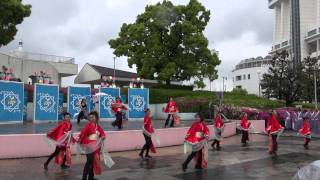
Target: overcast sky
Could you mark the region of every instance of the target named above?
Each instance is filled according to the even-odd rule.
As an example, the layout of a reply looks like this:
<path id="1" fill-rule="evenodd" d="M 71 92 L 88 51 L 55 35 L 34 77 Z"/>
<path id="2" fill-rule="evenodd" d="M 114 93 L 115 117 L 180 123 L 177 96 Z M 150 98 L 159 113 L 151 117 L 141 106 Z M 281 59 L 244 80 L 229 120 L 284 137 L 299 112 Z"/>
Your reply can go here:
<path id="1" fill-rule="evenodd" d="M 26 18 L 22 24 L 18 26 L 18 32 L 14 40 L 8 45 L 0 49 L 3 53 L 16 48 L 19 40 L 22 39 L 24 43 L 24 50 L 26 51 L 71 57 L 75 57 L 76 63 L 79 64 L 79 71 L 86 62 L 94 64 L 113 68 L 113 51 L 106 42 L 109 40 L 116 37 L 123 22 L 130 23 L 134 22 L 137 15 L 143 12 L 146 4 L 154 4 L 160 0 L 97 0 L 93 1 L 83 0 L 23 0 L 23 3 L 27 3 L 32 5 L 32 12 L 30 17 Z M 210 43 L 208 48 L 214 48 L 220 52 L 220 56 L 222 63 L 219 67 L 220 80 L 225 75 L 231 78 L 231 71 L 238 62 L 243 59 L 258 56 L 265 56 L 271 48 L 273 28 L 273 12 L 268 7 L 268 0 L 199 0 L 205 7 L 211 11 L 211 19 L 206 29 L 205 33 Z M 129 69 L 127 65 L 126 59 L 120 59 L 116 64 L 118 69 L 134 71 Z M 190 0 L 171 0 L 176 4 L 185 4 Z M 221 90 L 219 79 L 212 88 L 216 90 Z M 63 82 L 71 82 L 70 78 Z M 228 90 L 232 86 L 229 81 Z"/>

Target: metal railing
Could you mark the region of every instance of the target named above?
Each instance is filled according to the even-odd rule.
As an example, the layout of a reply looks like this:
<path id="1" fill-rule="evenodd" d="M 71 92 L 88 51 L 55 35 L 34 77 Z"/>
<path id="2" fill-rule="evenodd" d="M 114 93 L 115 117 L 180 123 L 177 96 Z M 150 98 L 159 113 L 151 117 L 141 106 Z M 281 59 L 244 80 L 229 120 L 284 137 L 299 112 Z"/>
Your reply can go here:
<path id="1" fill-rule="evenodd" d="M 35 53 L 20 51 L 13 51 L 9 53 L 9 55 L 14 57 L 19 58 L 31 60 L 43 61 L 47 62 L 51 62 L 64 63 L 73 64 L 75 63 L 75 59 L 72 57 L 68 57 L 52 55 L 44 54 Z"/>

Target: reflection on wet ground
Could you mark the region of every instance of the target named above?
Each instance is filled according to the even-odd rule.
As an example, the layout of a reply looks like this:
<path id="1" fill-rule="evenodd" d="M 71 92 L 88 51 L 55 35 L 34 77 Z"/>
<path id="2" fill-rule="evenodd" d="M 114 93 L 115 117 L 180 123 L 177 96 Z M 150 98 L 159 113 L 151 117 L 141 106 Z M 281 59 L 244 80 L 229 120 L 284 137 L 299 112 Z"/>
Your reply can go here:
<path id="1" fill-rule="evenodd" d="M 291 179 L 299 168 L 315 160 L 320 159 L 319 144 L 319 140 L 312 139 L 310 150 L 304 150 L 302 145 L 303 143 L 303 138 L 287 137 L 281 137 L 279 143 L 279 149 L 278 156 L 269 156 L 267 152 L 267 137 L 262 135 L 251 135 L 251 142 L 249 147 L 240 147 L 240 136 L 235 136 L 224 139 L 222 151 L 209 151 L 209 161 L 207 169 L 201 171 L 193 169 L 193 164 L 190 164 L 189 168 L 185 174 L 181 169 L 181 164 L 187 156 L 182 154 L 182 146 L 169 147 L 158 149 L 158 153 L 154 155 L 153 159 L 147 160 L 142 160 L 138 158 L 138 152 L 136 151 L 111 153 L 116 165 L 110 169 L 104 169 L 103 174 L 97 177 L 98 179 L 119 180 L 139 180 L 143 179 L 162 180 L 210 180 L 214 179 L 225 180 L 231 180 L 235 179 L 239 180 L 264 179 L 280 180 Z M 73 164 L 71 168 L 66 170 L 62 170 L 57 166 L 52 163 L 49 167 L 49 171 L 45 172 L 42 168 L 42 164 L 46 158 L 15 159 L 16 160 L 0 160 L 0 180 L 27 179 L 33 179 L 37 180 L 44 179 L 52 179 L 56 180 L 69 179 L 81 179 L 81 175 L 85 157 L 79 158 L 75 156 L 73 158 Z"/>

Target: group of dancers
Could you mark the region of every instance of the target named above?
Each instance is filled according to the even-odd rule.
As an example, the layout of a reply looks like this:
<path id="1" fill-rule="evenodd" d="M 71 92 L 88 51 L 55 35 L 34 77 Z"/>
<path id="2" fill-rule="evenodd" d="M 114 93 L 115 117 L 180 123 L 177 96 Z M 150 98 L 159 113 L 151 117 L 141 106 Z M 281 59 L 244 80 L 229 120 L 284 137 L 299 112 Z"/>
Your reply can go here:
<path id="1" fill-rule="evenodd" d="M 55 163 L 60 165 L 62 169 L 70 168 L 71 163 L 71 154 L 70 145 L 77 143 L 79 153 L 86 155 L 86 162 L 83 171 L 83 180 L 93 180 L 95 175 L 99 175 L 102 171 L 100 154 L 102 154 L 104 163 L 110 168 L 114 163 L 104 148 L 104 142 L 106 138 L 105 132 L 99 124 L 99 117 L 97 111 L 93 111 L 88 114 L 88 122 L 81 131 L 78 137 L 73 137 L 72 132 L 72 127 L 70 113 L 63 113 L 63 120 L 53 129 L 47 133 L 47 137 L 56 147 L 55 151 L 52 153 L 44 164 L 44 169 L 48 171 L 48 166 L 51 160 L 55 157 Z M 201 113 L 195 114 L 195 122 L 192 124 L 185 137 L 184 149 L 184 153 L 191 152 L 182 165 L 182 170 L 186 171 L 188 165 L 193 158 L 195 161 L 195 169 L 201 169 L 206 168 L 208 156 L 208 143 L 210 139 L 210 130 Z M 142 134 L 146 141 L 138 155 L 143 159 L 148 159 L 152 158 L 148 152 L 156 153 L 154 142 L 154 138 L 158 140 L 155 135 L 155 131 L 152 125 L 151 111 L 148 107 L 145 111 L 144 121 L 142 129 Z M 278 148 L 278 139 L 283 132 L 284 128 L 277 119 L 275 112 L 272 112 L 267 124 L 266 131 L 269 137 L 269 154 L 276 155 Z M 213 121 L 213 141 L 211 145 L 212 149 L 219 151 L 221 150 L 221 145 L 222 135 L 225 125 L 220 112 L 218 112 Z M 247 147 L 249 139 L 249 131 L 253 128 L 247 117 L 246 113 L 243 113 L 242 119 L 238 127 L 242 133 L 241 144 Z M 172 118 L 172 124 L 175 124 L 175 117 L 178 110 L 177 106 L 171 98 L 164 110 L 169 114 L 165 124 L 165 128 L 169 123 L 170 116 Z M 308 150 L 311 137 L 310 125 L 307 118 L 305 118 L 303 126 L 298 132 L 305 137 L 304 147 Z M 123 108 L 124 108 L 119 97 L 115 102 L 112 106 L 113 110 L 116 114 L 116 120 L 113 124 L 121 128 L 122 124 L 120 115 Z"/>

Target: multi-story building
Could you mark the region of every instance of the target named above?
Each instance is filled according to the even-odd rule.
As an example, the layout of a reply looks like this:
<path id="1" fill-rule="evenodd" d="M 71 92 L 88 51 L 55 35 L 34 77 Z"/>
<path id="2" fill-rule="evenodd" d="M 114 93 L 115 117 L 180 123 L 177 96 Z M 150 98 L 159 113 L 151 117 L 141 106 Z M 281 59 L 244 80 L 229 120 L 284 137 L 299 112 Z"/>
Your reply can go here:
<path id="1" fill-rule="evenodd" d="M 267 73 L 271 62 L 271 56 L 266 56 L 265 58 L 261 57 L 246 59 L 237 64 L 235 68 L 232 72 L 232 76 L 233 84 L 234 88 L 239 88 L 247 90 L 249 94 L 255 94 L 259 96 L 261 95 L 261 93 L 260 82 L 263 74 Z"/>
<path id="2" fill-rule="evenodd" d="M 275 22 L 273 40 L 273 44 L 272 48 L 271 53 L 272 54 L 278 51 L 287 50 L 290 54 L 295 62 L 299 62 L 308 56 L 314 57 L 318 57 L 320 54 L 320 0 L 269 0 L 269 8 L 274 10 L 275 14 Z"/>
<path id="3" fill-rule="evenodd" d="M 48 82 L 57 84 L 61 85 L 61 78 L 78 74 L 78 65 L 74 63 L 74 58 L 70 57 L 67 57 L 51 55 L 35 53 L 25 52 L 22 47 L 22 42 L 19 42 L 19 48 L 10 52 L 6 53 L 0 53 L 0 74 L 2 77 L 5 72 L 2 72 L 2 69 L 10 69 L 10 74 L 12 70 L 13 78 L 23 82 L 27 84 L 37 83 L 40 75 L 44 82 L 48 81 Z"/>

